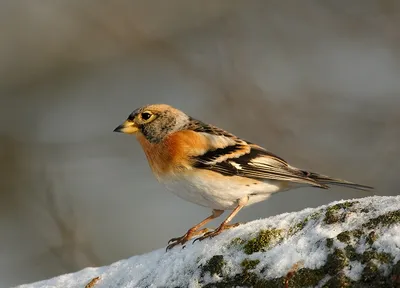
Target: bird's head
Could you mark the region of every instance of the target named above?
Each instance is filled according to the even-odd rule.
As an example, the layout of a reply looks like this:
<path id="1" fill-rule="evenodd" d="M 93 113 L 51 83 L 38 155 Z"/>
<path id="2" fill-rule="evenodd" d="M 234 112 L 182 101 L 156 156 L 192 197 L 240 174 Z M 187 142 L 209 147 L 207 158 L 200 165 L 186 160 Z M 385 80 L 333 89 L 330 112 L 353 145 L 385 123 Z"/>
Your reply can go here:
<path id="1" fill-rule="evenodd" d="M 156 143 L 160 142 L 167 136 L 172 133 L 180 130 L 190 121 L 190 117 L 183 112 L 166 104 L 154 104 L 144 106 L 133 111 L 125 121 L 114 130 L 114 132 L 119 132 L 127 134 L 132 134 L 141 133 L 149 142 Z"/>

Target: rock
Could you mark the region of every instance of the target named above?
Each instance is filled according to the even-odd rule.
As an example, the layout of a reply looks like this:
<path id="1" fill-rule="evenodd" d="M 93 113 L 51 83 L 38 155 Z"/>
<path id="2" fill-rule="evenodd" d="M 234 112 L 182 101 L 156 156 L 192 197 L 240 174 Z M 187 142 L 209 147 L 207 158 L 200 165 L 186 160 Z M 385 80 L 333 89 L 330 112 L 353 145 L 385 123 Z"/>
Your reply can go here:
<path id="1" fill-rule="evenodd" d="M 177 247 L 167 252 L 163 249 L 117 262 L 109 266 L 96 268 L 88 268 L 78 272 L 19 287 L 63 287 L 84 287 L 89 284 L 96 288 L 107 287 L 237 287 L 386 287 L 400 287 L 400 196 L 392 197 L 374 197 L 335 202 L 329 205 L 297 212 L 284 214 L 247 223 L 227 231 L 213 239 L 187 244 L 185 248 Z"/>

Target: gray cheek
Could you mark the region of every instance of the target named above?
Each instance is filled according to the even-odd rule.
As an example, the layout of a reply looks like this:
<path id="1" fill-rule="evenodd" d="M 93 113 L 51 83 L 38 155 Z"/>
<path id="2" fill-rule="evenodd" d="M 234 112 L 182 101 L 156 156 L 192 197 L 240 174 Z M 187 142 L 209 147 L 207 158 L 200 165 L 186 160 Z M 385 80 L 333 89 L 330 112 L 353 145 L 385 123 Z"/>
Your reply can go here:
<path id="1" fill-rule="evenodd" d="M 157 143 L 161 142 L 163 138 L 167 135 L 167 132 L 162 129 L 158 128 L 160 126 L 155 125 L 151 125 L 149 126 L 144 126 L 141 130 L 143 134 L 149 142 L 153 143 Z"/>
<path id="2" fill-rule="evenodd" d="M 161 119 L 161 117 L 157 119 L 152 123 L 148 125 L 143 126 L 141 130 L 144 135 L 149 142 L 153 143 L 158 143 L 163 140 L 165 136 L 166 136 L 170 133 L 175 131 L 176 122 L 174 118 L 164 115 Z"/>
<path id="3" fill-rule="evenodd" d="M 147 127 L 142 127 L 141 131 L 148 141 L 152 143 L 157 143 L 161 141 L 160 137 L 161 138 L 159 133 L 156 132 L 159 132 L 155 130 L 150 127 L 146 126 Z"/>

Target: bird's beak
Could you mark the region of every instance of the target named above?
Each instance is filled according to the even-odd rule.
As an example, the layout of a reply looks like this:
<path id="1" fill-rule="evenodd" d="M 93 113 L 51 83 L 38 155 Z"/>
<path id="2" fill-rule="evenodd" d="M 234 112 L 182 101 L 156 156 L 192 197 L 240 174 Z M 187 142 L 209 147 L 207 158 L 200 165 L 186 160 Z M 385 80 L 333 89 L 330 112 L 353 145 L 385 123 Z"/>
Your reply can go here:
<path id="1" fill-rule="evenodd" d="M 134 122 L 126 120 L 126 121 L 117 127 L 112 131 L 117 132 L 128 134 L 135 134 L 139 129 L 137 125 Z"/>

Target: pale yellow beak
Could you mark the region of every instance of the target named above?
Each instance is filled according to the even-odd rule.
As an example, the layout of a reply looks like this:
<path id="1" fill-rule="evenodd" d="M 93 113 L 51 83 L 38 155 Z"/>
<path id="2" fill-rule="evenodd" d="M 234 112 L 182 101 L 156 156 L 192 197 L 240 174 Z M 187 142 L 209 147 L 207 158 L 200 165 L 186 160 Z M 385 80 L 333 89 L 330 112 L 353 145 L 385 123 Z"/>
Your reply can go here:
<path id="1" fill-rule="evenodd" d="M 139 129 L 137 125 L 133 122 L 127 120 L 112 131 L 117 132 L 128 134 L 135 134 Z"/>

